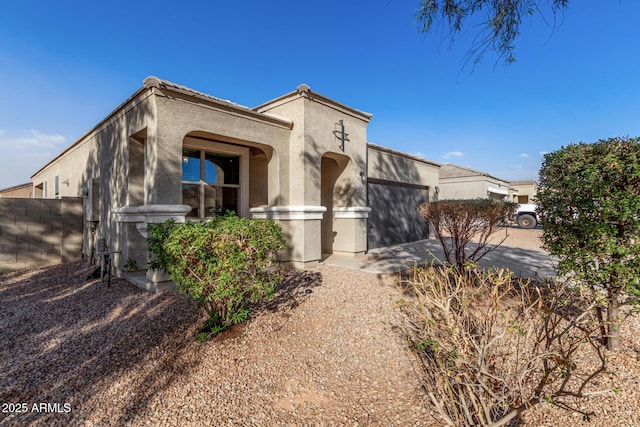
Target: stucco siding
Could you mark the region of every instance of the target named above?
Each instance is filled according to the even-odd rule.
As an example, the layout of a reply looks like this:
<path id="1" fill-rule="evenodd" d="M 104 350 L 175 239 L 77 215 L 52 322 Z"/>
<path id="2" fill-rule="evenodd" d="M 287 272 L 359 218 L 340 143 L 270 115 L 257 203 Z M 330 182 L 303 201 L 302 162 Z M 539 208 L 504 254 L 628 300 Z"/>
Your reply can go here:
<path id="1" fill-rule="evenodd" d="M 143 135 L 147 140 L 155 126 L 155 106 L 153 97 L 148 92 L 143 92 L 83 137 L 32 177 L 35 187 L 47 182 L 47 198 L 55 197 L 54 191 L 55 177 L 59 177 L 60 197 L 73 196 L 84 196 L 84 217 L 96 223 L 95 232 L 86 227 L 84 235 L 84 246 L 87 256 L 91 255 L 91 249 L 96 239 L 105 237 L 109 250 L 122 252 L 114 256 L 114 264 L 123 265 L 129 257 L 146 264 L 139 251 L 135 254 L 129 254 L 127 242 L 133 238 L 128 235 L 130 231 L 124 224 L 116 222 L 112 209 L 126 205 L 129 199 L 129 157 L 132 152 L 129 144 L 141 144 L 131 139 L 133 135 Z M 135 186 L 140 184 L 139 179 L 133 183 L 132 193 L 139 193 Z M 145 141 L 143 150 L 152 146 Z M 142 152 L 143 164 L 144 158 L 150 154 Z M 137 155 L 135 162 L 141 160 Z"/>
<path id="2" fill-rule="evenodd" d="M 266 156 L 268 176 L 263 178 L 268 180 L 268 201 L 280 201 L 286 199 L 282 193 L 282 189 L 287 186 L 284 182 L 288 173 L 283 176 L 284 167 L 288 164 L 288 146 L 291 129 L 283 123 L 271 123 L 222 109 L 195 103 L 187 99 L 158 97 L 158 112 L 160 119 L 158 123 L 158 158 L 163 160 L 156 166 L 161 173 L 156 182 L 156 192 L 153 197 L 156 203 L 181 203 L 181 169 L 182 147 L 188 134 L 203 141 L 209 140 L 256 148 L 262 150 Z M 254 194 L 258 190 L 254 187 Z M 264 162 L 261 167 L 264 171 Z"/>

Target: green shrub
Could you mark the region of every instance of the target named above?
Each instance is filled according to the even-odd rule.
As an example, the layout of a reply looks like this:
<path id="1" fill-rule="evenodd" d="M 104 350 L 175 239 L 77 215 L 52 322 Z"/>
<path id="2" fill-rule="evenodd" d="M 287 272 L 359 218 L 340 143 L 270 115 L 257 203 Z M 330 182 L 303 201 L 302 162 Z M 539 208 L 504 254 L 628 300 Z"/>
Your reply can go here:
<path id="1" fill-rule="evenodd" d="M 640 291 L 640 138 L 611 138 L 591 144 L 571 144 L 554 152 L 546 154 L 540 172 L 541 190 L 538 195 L 544 233 L 543 238 L 546 249 L 559 259 L 559 273 L 570 276 L 580 285 L 599 295 L 605 293 L 607 318 L 602 328 L 609 350 L 618 350 L 620 343 L 620 325 L 623 319 L 621 308 L 623 304 L 637 302 Z M 603 308 L 599 307 L 600 317 L 604 319 Z"/>
<path id="2" fill-rule="evenodd" d="M 134 272 L 139 270 L 140 269 L 137 263 L 134 259 L 129 258 L 125 264 L 124 265 L 124 270 L 128 272 Z"/>
<path id="3" fill-rule="evenodd" d="M 239 218 L 232 215 L 226 215 L 207 222 L 172 225 L 157 230 L 159 236 L 168 230 L 168 234 L 161 245 L 161 249 L 154 254 L 162 262 L 161 267 L 168 272 L 176 284 L 178 290 L 193 297 L 210 316 L 206 329 L 211 332 L 218 332 L 231 325 L 243 322 L 249 315 L 248 307 L 250 303 L 267 299 L 273 296 L 275 287 L 282 279 L 282 273 L 275 253 L 285 248 L 285 242 L 279 225 L 269 220 Z"/>
<path id="4" fill-rule="evenodd" d="M 147 224 L 147 229 L 150 235 L 147 241 L 147 249 L 151 257 L 151 261 L 149 267 L 154 270 L 160 270 L 168 273 L 167 266 L 169 259 L 164 249 L 164 244 L 171 232 L 176 226 L 174 220 L 169 220 L 164 223 L 160 223 L 156 224 L 152 223 Z"/>

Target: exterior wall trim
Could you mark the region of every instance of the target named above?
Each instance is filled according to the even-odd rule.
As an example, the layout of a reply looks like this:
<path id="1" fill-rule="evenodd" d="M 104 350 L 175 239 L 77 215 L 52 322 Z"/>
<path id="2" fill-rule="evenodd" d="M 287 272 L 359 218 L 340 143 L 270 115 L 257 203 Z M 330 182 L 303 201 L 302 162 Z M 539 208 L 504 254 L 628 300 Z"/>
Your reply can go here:
<path id="1" fill-rule="evenodd" d="M 250 211 L 253 218 L 261 219 L 284 220 L 321 220 L 326 209 L 324 206 L 281 206 L 265 207 L 251 208 Z"/>
<path id="2" fill-rule="evenodd" d="M 162 223 L 172 218 L 177 223 L 184 223 L 186 215 L 192 208 L 187 205 L 155 204 L 153 205 L 129 206 L 124 206 L 115 208 L 111 211 L 116 215 L 116 221 L 123 223 L 136 223 L 136 228 L 143 238 L 149 238 L 149 233 L 147 229 L 147 224 L 152 223 Z"/>
<path id="3" fill-rule="evenodd" d="M 494 187 L 488 187 L 487 191 L 495 194 L 506 195 L 510 194 L 509 193 L 508 190 L 499 189 Z"/>
<path id="4" fill-rule="evenodd" d="M 333 210 L 334 218 L 341 219 L 367 219 L 371 210 L 371 207 L 334 207 Z"/>

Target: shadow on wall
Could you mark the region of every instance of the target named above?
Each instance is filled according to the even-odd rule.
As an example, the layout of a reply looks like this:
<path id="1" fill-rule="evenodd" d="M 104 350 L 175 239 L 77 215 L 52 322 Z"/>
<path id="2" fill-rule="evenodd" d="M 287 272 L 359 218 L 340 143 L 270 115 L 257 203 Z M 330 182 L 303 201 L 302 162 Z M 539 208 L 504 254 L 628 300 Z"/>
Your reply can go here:
<path id="1" fill-rule="evenodd" d="M 147 192 L 151 192 L 154 187 L 155 169 L 163 169 L 168 174 L 180 173 L 174 164 L 179 164 L 179 159 L 160 159 L 155 166 L 155 160 L 158 156 L 156 144 L 147 144 L 147 130 L 154 122 L 154 114 L 148 102 L 141 102 L 112 123 L 99 125 L 95 134 L 88 136 L 88 151 L 78 186 L 88 189 L 84 202 L 86 225 L 84 235 L 84 254 L 91 257 L 97 238 L 105 238 L 108 250 L 121 252 L 114 255 L 114 264 L 121 268 L 128 259 L 135 260 L 139 266 L 145 266 L 147 262 L 146 251 L 146 240 L 136 231 L 135 224 L 117 223 L 111 209 L 127 205 L 132 206 L 145 204 L 145 196 L 150 203 L 150 194 L 145 195 L 145 173 L 147 177 Z M 67 164 L 66 167 L 77 167 L 77 164 Z M 149 165 L 154 165 L 149 171 Z"/>
<path id="2" fill-rule="evenodd" d="M 315 188 L 321 188 L 323 181 L 329 180 L 333 187 L 333 206 L 340 207 L 364 206 L 365 200 L 365 192 L 358 194 L 357 187 L 354 183 L 357 178 L 355 172 L 365 168 L 365 159 L 358 153 L 351 152 L 347 148 L 346 152 L 341 152 L 337 146 L 332 151 L 326 151 L 316 142 L 314 138 L 310 137 L 306 144 L 304 152 L 300 154 L 300 161 L 304 164 L 306 169 L 305 180 Z M 328 173 L 323 176 L 322 163 L 323 160 L 335 163 L 334 167 L 330 168 Z"/>
<path id="3" fill-rule="evenodd" d="M 421 204 L 429 201 L 429 188 L 425 185 L 421 185 L 420 175 L 414 163 L 399 156 L 380 151 L 379 155 L 369 157 L 369 169 L 371 176 L 368 181 L 368 204 L 371 208 L 368 224 L 369 228 L 368 236 L 370 249 L 415 241 L 428 238 L 428 225 L 418 213 L 418 208 Z"/>
<path id="4" fill-rule="evenodd" d="M 305 191 L 316 193 L 319 199 L 314 201 L 314 193 L 305 198 L 305 203 L 318 204 L 326 208 L 321 223 L 321 253 L 332 253 L 336 243 L 345 245 L 345 239 L 353 239 L 348 236 L 340 237 L 334 229 L 334 212 L 335 208 L 361 207 L 366 206 L 366 197 L 365 184 L 360 181 L 361 177 L 358 172 L 362 171 L 364 175 L 365 163 L 363 156 L 347 147 L 343 153 L 336 145 L 331 151 L 327 151 L 325 147 L 320 145 L 312 136 L 306 142 L 305 149 L 300 155 L 300 160 L 305 166 Z"/>

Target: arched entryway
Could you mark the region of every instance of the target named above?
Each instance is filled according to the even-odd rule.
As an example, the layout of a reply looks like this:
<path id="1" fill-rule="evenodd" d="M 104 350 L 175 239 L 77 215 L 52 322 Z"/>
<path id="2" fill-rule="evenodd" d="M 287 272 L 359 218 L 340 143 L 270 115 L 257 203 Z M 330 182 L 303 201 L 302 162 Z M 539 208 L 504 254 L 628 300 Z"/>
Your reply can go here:
<path id="1" fill-rule="evenodd" d="M 350 179 L 348 179 L 348 172 L 351 168 L 351 162 L 349 157 L 335 153 L 325 153 L 321 159 L 321 205 L 327 209 L 323 217 L 321 227 L 321 245 L 323 255 L 327 255 L 332 254 L 336 237 L 336 233 L 334 229 L 334 207 L 342 207 L 351 205 L 353 193 L 353 185 Z"/>

